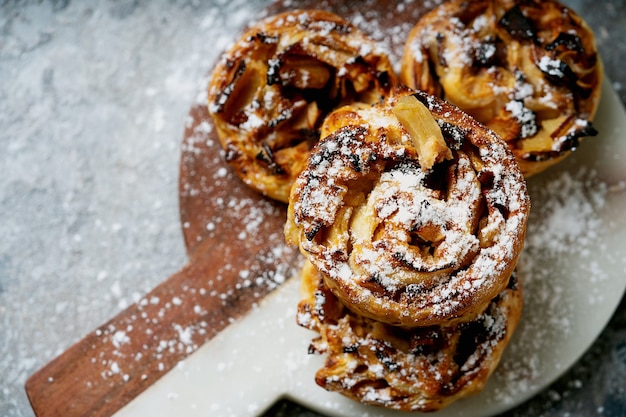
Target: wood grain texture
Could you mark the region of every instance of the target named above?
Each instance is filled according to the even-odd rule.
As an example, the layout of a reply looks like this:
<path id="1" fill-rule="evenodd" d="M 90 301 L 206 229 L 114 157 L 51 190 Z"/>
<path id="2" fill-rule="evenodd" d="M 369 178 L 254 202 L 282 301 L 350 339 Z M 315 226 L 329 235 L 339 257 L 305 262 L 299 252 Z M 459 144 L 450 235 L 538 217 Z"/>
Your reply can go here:
<path id="1" fill-rule="evenodd" d="M 218 142 L 212 132 L 206 132 L 207 110 L 198 104 L 189 111 L 193 123 L 186 128 L 181 163 L 180 185 L 181 219 L 190 262 L 135 303 L 82 339 L 30 377 L 26 384 L 26 390 L 35 414 L 40 417 L 65 416 L 108 416 L 113 414 L 234 320 L 248 312 L 257 302 L 280 284 L 294 269 L 298 262 L 297 249 L 285 246 L 282 231 L 286 214 L 284 206 L 270 201 L 245 187 L 231 174 L 225 175 Z M 257 224 L 249 237 L 251 222 Z M 246 279 L 242 279 L 241 271 L 246 271 Z"/>
<path id="2" fill-rule="evenodd" d="M 286 206 L 271 201 L 244 186 L 223 161 L 221 149 L 205 105 L 193 104 L 183 138 L 179 181 L 181 221 L 189 263 L 134 304 L 86 336 L 31 376 L 26 383 L 26 392 L 37 417 L 111 416 L 234 320 L 249 312 L 257 302 L 283 282 L 301 263 L 296 249 L 285 246 L 283 235 Z M 345 1 L 287 0 L 272 4 L 263 14 L 268 15 L 295 8 L 318 8 L 332 11 L 350 20 L 384 44 L 393 59 L 399 60 L 407 32 L 428 7 L 417 2 L 406 9 L 400 9 L 396 2 L 385 0 Z"/>

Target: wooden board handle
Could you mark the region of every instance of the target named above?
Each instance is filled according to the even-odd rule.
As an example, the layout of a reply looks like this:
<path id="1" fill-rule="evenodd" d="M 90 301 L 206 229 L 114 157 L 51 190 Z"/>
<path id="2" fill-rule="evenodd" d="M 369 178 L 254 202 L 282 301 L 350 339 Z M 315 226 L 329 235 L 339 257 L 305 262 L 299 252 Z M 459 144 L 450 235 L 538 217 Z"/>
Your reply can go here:
<path id="1" fill-rule="evenodd" d="M 29 378 L 25 389 L 37 417 L 109 416 L 113 414 L 225 327 L 234 319 L 243 315 L 273 288 L 264 283 L 256 285 L 253 276 L 249 285 L 242 288 L 239 274 L 242 269 L 270 273 L 266 260 L 270 242 L 260 242 L 255 254 L 247 250 L 233 251 L 233 245 L 212 244 L 210 250 L 198 250 L 198 255 L 186 266 L 170 277 L 140 300 L 85 337 Z M 293 266 L 298 263 L 296 251 L 286 250 L 282 264 Z M 239 268 L 224 269 L 225 260 L 237 264 Z"/>

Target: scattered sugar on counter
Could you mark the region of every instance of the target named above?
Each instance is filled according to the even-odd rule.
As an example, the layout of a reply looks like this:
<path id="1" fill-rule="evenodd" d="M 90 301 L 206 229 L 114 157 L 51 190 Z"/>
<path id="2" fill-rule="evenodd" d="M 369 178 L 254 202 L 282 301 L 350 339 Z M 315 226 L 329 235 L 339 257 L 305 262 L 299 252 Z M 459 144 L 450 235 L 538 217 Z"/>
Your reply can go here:
<path id="1" fill-rule="evenodd" d="M 575 256 L 583 260 L 575 265 L 583 272 L 577 273 L 592 283 L 600 283 L 608 277 L 604 264 L 595 259 L 590 259 L 592 253 L 605 252 L 603 237 L 611 226 L 604 218 L 601 213 L 611 192 L 621 192 L 619 188 L 611 187 L 599 180 L 595 171 L 582 167 L 577 171 L 562 171 L 541 183 L 530 180 L 529 185 L 533 207 L 528 225 L 526 244 L 518 266 L 519 277 L 524 288 L 524 311 L 542 311 L 542 314 L 524 314 L 509 350 L 496 374 L 502 383 L 496 391 L 496 400 L 506 401 L 517 393 L 535 390 L 543 369 L 549 366 L 537 352 L 550 350 L 553 343 L 571 332 L 580 311 L 575 311 L 573 307 L 577 291 L 562 280 L 556 282 L 551 278 L 556 271 L 567 271 L 566 259 Z M 585 295 L 590 306 L 603 302 L 602 292 L 596 285 L 593 290 Z M 525 358 L 521 361 L 509 361 L 507 357 Z M 608 259 L 607 262 L 626 262 L 624 259 Z"/>

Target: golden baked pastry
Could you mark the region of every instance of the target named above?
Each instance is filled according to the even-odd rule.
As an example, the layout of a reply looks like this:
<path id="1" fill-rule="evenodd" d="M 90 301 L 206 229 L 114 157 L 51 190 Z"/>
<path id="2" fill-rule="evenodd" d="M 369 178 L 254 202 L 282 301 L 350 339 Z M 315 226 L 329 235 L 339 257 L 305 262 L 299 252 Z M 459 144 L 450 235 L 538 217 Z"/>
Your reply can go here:
<path id="1" fill-rule="evenodd" d="M 356 314 L 343 304 L 325 285 L 321 276 L 312 264 L 307 262 L 302 272 L 302 286 L 303 298 L 298 306 L 297 323 L 320 334 L 310 345 L 310 353 L 326 354 L 325 365 L 317 371 L 315 378 L 318 385 L 330 391 L 337 392 L 362 403 L 406 411 L 436 411 L 461 398 L 481 391 L 498 364 L 505 348 L 518 323 L 522 309 L 522 290 L 514 274 L 508 281 L 507 287 L 498 295 L 471 321 L 445 325 L 405 329 L 388 325 Z"/>
<path id="2" fill-rule="evenodd" d="M 228 162 L 248 186 L 274 199 L 287 202 L 293 180 L 304 167 L 311 147 L 319 138 L 319 129 L 325 116 L 336 107 L 358 101 L 372 104 L 388 93 L 396 78 L 388 58 L 374 41 L 350 23 L 331 13 L 317 10 L 296 10 L 267 18 L 250 27 L 234 45 L 222 57 L 213 71 L 208 90 L 208 106 Z"/>
<path id="3" fill-rule="evenodd" d="M 440 324 L 467 318 L 483 309 L 505 287 L 518 259 L 524 240 L 529 203 L 525 181 L 507 145 L 491 131 L 450 104 L 421 92 L 399 90 L 382 103 L 374 106 L 347 106 L 328 116 L 322 130 L 328 133 L 312 151 L 307 166 L 295 181 L 291 194 L 285 233 L 288 243 L 299 246 L 301 252 L 323 275 L 327 286 L 342 302 L 361 315 L 394 325 L 410 327 Z"/>
<path id="4" fill-rule="evenodd" d="M 577 147 L 580 139 L 597 133 L 591 123 L 599 103 L 603 74 L 601 61 L 597 51 L 593 32 L 575 12 L 554 0 L 477 0 L 473 1 L 453 0 L 441 5 L 422 17 L 410 32 L 405 46 L 400 77 L 402 82 L 411 87 L 422 90 L 451 102 L 491 128 L 509 143 L 525 176 L 531 176 L 560 161 Z"/>

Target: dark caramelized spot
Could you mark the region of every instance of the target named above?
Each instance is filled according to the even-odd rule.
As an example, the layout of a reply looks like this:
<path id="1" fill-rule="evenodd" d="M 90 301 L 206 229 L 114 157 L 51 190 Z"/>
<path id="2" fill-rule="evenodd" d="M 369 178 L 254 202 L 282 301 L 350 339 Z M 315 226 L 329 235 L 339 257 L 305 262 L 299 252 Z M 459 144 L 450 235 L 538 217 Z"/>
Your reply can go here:
<path id="1" fill-rule="evenodd" d="M 355 344 L 344 346 L 343 345 L 342 351 L 345 353 L 353 353 L 357 351 L 359 346 L 359 345 L 355 343 Z"/>
<path id="2" fill-rule="evenodd" d="M 487 210 L 491 213 L 494 209 L 498 211 L 506 221 L 510 215 L 510 210 L 507 206 L 507 203 L 502 201 L 498 198 L 489 197 L 491 190 L 496 189 L 496 190 L 505 188 L 502 183 L 502 178 L 495 178 L 492 172 L 482 170 L 478 175 L 479 179 L 482 175 L 484 181 L 490 185 L 483 185 L 481 192 L 486 197 L 485 200 Z"/>
<path id="3" fill-rule="evenodd" d="M 351 165 L 353 170 L 358 173 L 359 172 L 361 172 L 363 168 L 361 162 L 359 155 L 355 154 L 349 154 L 347 157 L 350 162 Z"/>
<path id="4" fill-rule="evenodd" d="M 557 142 L 555 144 L 553 151 L 554 151 L 560 154 L 569 151 L 573 150 L 577 148 L 582 137 L 591 136 L 595 136 L 599 133 L 594 127 L 591 122 L 587 121 L 584 127 L 575 130 L 567 135 L 563 137 Z"/>
<path id="5" fill-rule="evenodd" d="M 411 353 L 419 355 L 429 355 L 442 349 L 445 341 L 441 334 L 441 328 L 434 326 L 432 327 L 420 328 L 413 332 L 410 339 L 410 344 L 409 348 Z"/>
<path id="6" fill-rule="evenodd" d="M 379 277 L 378 273 L 372 273 L 368 278 L 366 284 L 367 285 L 371 288 L 373 288 L 380 290 L 382 287 L 380 276 Z"/>
<path id="7" fill-rule="evenodd" d="M 509 282 L 507 286 L 507 289 L 513 290 L 517 290 L 519 287 L 519 285 L 517 275 L 517 270 L 514 270 L 509 280 Z"/>
<path id="8" fill-rule="evenodd" d="M 278 43 L 279 37 L 274 35 L 274 36 L 266 34 L 262 32 L 257 32 L 256 37 L 261 43 L 266 44 L 274 44 Z"/>
<path id="9" fill-rule="evenodd" d="M 428 94 L 422 91 L 416 91 L 413 96 L 421 102 L 428 109 L 432 112 L 438 112 L 442 111 L 442 107 L 440 103 L 437 102 L 437 100 L 432 100 L 432 97 Z M 435 114 L 432 115 L 436 118 Z"/>
<path id="10" fill-rule="evenodd" d="M 453 359 L 460 369 L 472 354 L 476 351 L 477 347 L 483 342 L 487 333 L 482 319 L 470 322 L 460 324 L 460 336 L 457 344 L 457 348 Z"/>
<path id="11" fill-rule="evenodd" d="M 376 380 L 365 380 L 357 382 L 351 389 L 352 392 L 357 392 L 361 391 L 369 393 L 372 391 L 380 390 L 390 387 L 387 381 L 383 379 L 378 379 Z"/>
<path id="12" fill-rule="evenodd" d="M 423 185 L 431 190 L 438 191 L 443 195 L 447 194 L 448 187 L 450 183 L 448 177 L 450 168 L 454 161 L 455 160 L 447 160 L 434 165 L 429 172 L 426 173 L 424 180 Z"/>
<path id="13" fill-rule="evenodd" d="M 328 288 L 325 287 L 316 293 L 316 300 L 318 300 L 320 296 L 323 297 L 323 301 L 320 306 L 316 304 L 316 313 L 320 314 L 320 318 L 324 324 L 336 325 L 341 318 L 347 314 L 344 306 L 332 293 Z"/>
<path id="14" fill-rule="evenodd" d="M 359 374 L 361 374 L 367 372 L 368 368 L 367 365 L 361 364 L 355 368 L 354 373 Z"/>
<path id="15" fill-rule="evenodd" d="M 531 162 L 540 162 L 549 160 L 555 158 L 559 156 L 557 152 L 528 152 L 521 155 L 520 157 L 524 160 Z"/>
<path id="16" fill-rule="evenodd" d="M 579 78 L 578 76 L 570 67 L 566 62 L 557 59 L 550 62 L 553 65 L 539 67 L 548 81 L 554 85 L 564 85 L 573 90 L 577 90 L 577 82 Z"/>
<path id="17" fill-rule="evenodd" d="M 231 80 L 222 91 L 218 93 L 213 103 L 218 113 L 223 112 L 226 105 L 238 82 L 243 75 L 246 69 L 246 65 L 244 60 L 240 60 L 232 76 Z M 229 70 L 233 68 L 235 63 L 230 60 L 225 64 Z"/>
<path id="18" fill-rule="evenodd" d="M 476 69 L 486 69 L 492 67 L 505 67 L 508 65 L 507 46 L 501 38 L 497 36 L 489 36 L 482 39 L 473 50 L 473 57 L 472 66 Z"/>
<path id="19" fill-rule="evenodd" d="M 504 219 L 508 219 L 510 214 L 510 210 L 505 206 L 499 203 L 494 203 L 493 205 L 495 209 L 496 209 L 501 213 L 504 218 Z"/>
<path id="20" fill-rule="evenodd" d="M 431 59 L 428 60 L 428 65 L 429 77 L 432 81 L 433 85 L 431 89 L 429 89 L 429 93 L 438 96 L 445 99 L 445 92 L 441 86 L 440 77 L 437 71 L 435 62 Z"/>
<path id="21" fill-rule="evenodd" d="M 555 131 L 552 136 L 554 140 L 552 150 L 545 152 L 529 152 L 520 156 L 525 160 L 533 162 L 538 162 L 558 158 L 567 152 L 572 151 L 578 147 L 581 138 L 588 136 L 596 136 L 598 132 L 590 121 L 585 121 L 583 126 L 578 125 L 582 120 L 576 121 L 572 115 L 568 123 L 564 123 L 563 126 Z M 572 124 L 576 124 L 573 130 L 570 129 Z M 568 133 L 560 133 L 569 128 Z"/>
<path id="22" fill-rule="evenodd" d="M 335 23 L 333 29 L 334 31 L 344 35 L 348 34 L 352 32 L 352 27 L 344 24 L 339 24 Z"/>
<path id="23" fill-rule="evenodd" d="M 285 174 L 285 170 L 277 163 L 274 157 L 274 154 L 270 146 L 266 142 L 262 142 L 262 150 L 256 155 L 256 159 L 267 164 L 267 168 L 272 171 L 276 175 L 281 175 Z"/>
<path id="24" fill-rule="evenodd" d="M 526 106 L 523 100 L 516 100 L 510 102 L 511 104 L 515 103 L 519 104 L 518 114 L 514 115 L 513 116 L 519 127 L 518 138 L 524 139 L 536 135 L 539 130 L 539 125 L 537 119 L 537 114 Z M 514 145 L 520 145 L 518 143 Z"/>
<path id="25" fill-rule="evenodd" d="M 445 34 L 438 32 L 435 37 L 437 45 L 437 54 L 438 64 L 443 67 L 448 67 L 447 62 L 444 55 L 445 46 L 444 44 L 445 38 Z"/>
<path id="26" fill-rule="evenodd" d="M 418 246 L 424 251 L 430 255 L 433 256 L 436 248 L 437 247 L 433 245 L 433 242 L 429 242 L 425 240 L 416 233 L 411 233 L 410 236 L 411 238 L 410 245 L 414 246 Z"/>
<path id="27" fill-rule="evenodd" d="M 362 55 L 356 55 L 356 56 L 352 58 L 349 62 L 349 63 L 356 64 L 364 66 L 368 66 L 368 64 L 367 62 Z"/>
<path id="28" fill-rule="evenodd" d="M 419 163 L 414 159 L 407 157 L 407 158 L 389 161 L 386 167 L 385 171 L 388 172 L 394 171 L 398 171 L 404 174 L 410 175 L 416 172 L 420 169 Z"/>
<path id="29" fill-rule="evenodd" d="M 484 39 L 478 44 L 474 50 L 473 65 L 475 67 L 489 67 L 493 65 L 497 57 L 497 49 L 495 39 L 496 38 L 490 37 Z"/>
<path id="30" fill-rule="evenodd" d="M 230 162 L 235 160 L 241 157 L 241 152 L 239 148 L 235 145 L 231 143 L 228 143 L 225 150 L 225 154 L 224 157 L 227 162 Z"/>
<path id="31" fill-rule="evenodd" d="M 308 241 L 312 241 L 318 233 L 323 227 L 324 225 L 320 222 L 316 222 L 310 227 L 305 230 L 305 236 Z"/>
<path id="32" fill-rule="evenodd" d="M 484 169 L 482 169 L 478 174 L 477 178 L 478 180 L 481 184 L 483 188 L 489 188 L 489 189 L 493 187 L 495 175 L 492 171 Z"/>
<path id="33" fill-rule="evenodd" d="M 291 119 L 293 115 L 293 111 L 290 109 L 285 109 L 279 113 L 274 119 L 271 119 L 268 123 L 269 128 L 273 128 L 272 129 L 276 127 L 280 124 L 286 121 Z"/>
<path id="34" fill-rule="evenodd" d="M 376 78 L 382 87 L 387 88 L 391 87 L 390 86 L 390 75 L 388 71 L 380 71 L 379 73 L 378 71 Z"/>
<path id="35" fill-rule="evenodd" d="M 531 23 L 522 12 L 518 5 L 515 5 L 504 14 L 500 20 L 499 23 L 512 37 L 520 41 L 528 41 L 536 39 L 536 33 Z"/>
<path id="36" fill-rule="evenodd" d="M 580 37 L 574 34 L 562 32 L 561 31 L 555 40 L 545 46 L 546 51 L 552 51 L 562 46 L 567 50 L 573 51 L 581 53 L 584 51 Z"/>
<path id="37" fill-rule="evenodd" d="M 448 147 L 453 150 L 459 150 L 464 142 L 466 135 L 466 130 L 458 126 L 452 124 L 443 120 L 437 120 L 444 138 Z"/>
<path id="38" fill-rule="evenodd" d="M 377 349 L 376 352 L 376 356 L 379 360 L 388 370 L 392 372 L 397 370 L 399 367 L 399 365 L 389 357 L 387 353 L 382 349 Z"/>
<path id="39" fill-rule="evenodd" d="M 280 76 L 279 72 L 282 64 L 280 59 L 268 59 L 267 63 L 268 67 L 266 74 L 266 79 L 267 85 L 272 85 L 280 83 Z"/>

